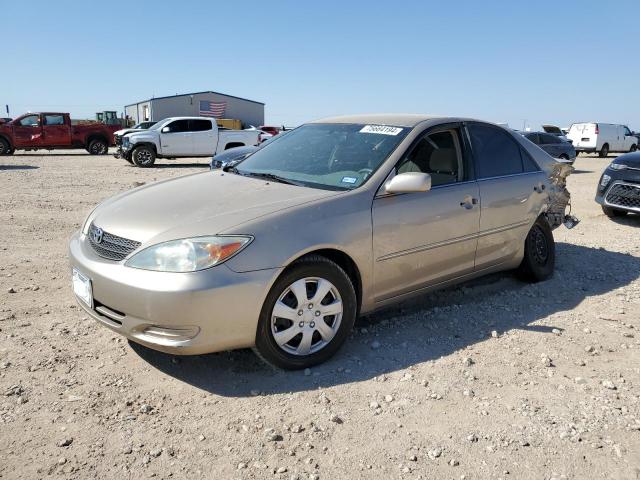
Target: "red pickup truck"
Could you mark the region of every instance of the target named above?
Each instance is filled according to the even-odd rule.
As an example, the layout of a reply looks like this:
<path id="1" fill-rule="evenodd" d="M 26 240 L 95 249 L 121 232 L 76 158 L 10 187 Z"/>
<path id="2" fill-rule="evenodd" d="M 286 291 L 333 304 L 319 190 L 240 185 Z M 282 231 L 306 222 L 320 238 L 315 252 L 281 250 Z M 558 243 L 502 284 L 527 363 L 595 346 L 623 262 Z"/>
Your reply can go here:
<path id="1" fill-rule="evenodd" d="M 0 124 L 0 155 L 8 155 L 19 149 L 23 150 L 84 148 L 91 154 L 107 154 L 109 146 L 114 145 L 114 132 L 122 128 L 118 125 L 108 125 L 101 123 L 95 123 L 79 125 L 72 125 L 69 113 L 44 112 L 46 113 L 28 113 L 9 122 Z"/>

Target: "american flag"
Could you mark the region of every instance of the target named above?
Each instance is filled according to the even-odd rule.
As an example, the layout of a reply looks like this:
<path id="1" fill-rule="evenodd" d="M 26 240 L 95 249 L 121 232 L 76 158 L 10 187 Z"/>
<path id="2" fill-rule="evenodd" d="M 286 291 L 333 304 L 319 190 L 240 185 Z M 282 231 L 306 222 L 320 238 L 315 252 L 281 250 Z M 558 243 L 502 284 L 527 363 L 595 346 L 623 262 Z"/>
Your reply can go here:
<path id="1" fill-rule="evenodd" d="M 200 101 L 199 115 L 202 116 L 210 116 L 216 118 L 223 118 L 225 112 L 226 106 L 226 102 Z"/>

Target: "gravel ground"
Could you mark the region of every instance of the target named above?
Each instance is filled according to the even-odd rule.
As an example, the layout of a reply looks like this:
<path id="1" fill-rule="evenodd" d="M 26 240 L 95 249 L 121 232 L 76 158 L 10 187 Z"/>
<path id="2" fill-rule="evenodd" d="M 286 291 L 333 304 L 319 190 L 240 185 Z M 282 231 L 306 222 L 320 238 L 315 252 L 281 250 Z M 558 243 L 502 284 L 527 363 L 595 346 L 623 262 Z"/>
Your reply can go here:
<path id="1" fill-rule="evenodd" d="M 556 229 L 557 269 L 553 279 L 535 286 L 521 283 L 508 274 L 495 275 L 429 295 L 359 320 L 352 336 L 333 361 L 308 371 L 287 373 L 267 368 L 248 351 L 177 358 L 130 344 L 85 316 L 72 297 L 66 253 L 68 239 L 94 205 L 108 196 L 145 182 L 206 170 L 205 160 L 162 161 L 155 169 L 142 170 L 110 157 L 94 157 L 78 151 L 7 156 L 0 161 L 0 478 L 206 478 L 341 479 L 345 478 L 456 479 L 610 479 L 640 479 L 640 216 L 610 221 L 592 199 L 600 173 L 609 160 L 581 155 L 569 180 L 575 213 L 582 221 L 574 230 Z"/>

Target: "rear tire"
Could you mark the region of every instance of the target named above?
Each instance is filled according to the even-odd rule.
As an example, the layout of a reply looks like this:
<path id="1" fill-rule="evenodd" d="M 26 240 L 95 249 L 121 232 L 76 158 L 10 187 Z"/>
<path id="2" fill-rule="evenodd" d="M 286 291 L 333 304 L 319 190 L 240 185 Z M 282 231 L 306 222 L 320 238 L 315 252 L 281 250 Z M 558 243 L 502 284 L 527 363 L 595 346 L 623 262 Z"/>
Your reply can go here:
<path id="1" fill-rule="evenodd" d="M 8 141 L 3 138 L 0 138 L 0 155 L 10 155 L 14 152 L 13 151 Z"/>
<path id="2" fill-rule="evenodd" d="M 609 152 L 609 145 L 605 143 L 599 152 L 599 157 L 604 158 L 605 158 L 608 156 Z"/>
<path id="3" fill-rule="evenodd" d="M 132 153 L 132 159 L 134 164 L 139 167 L 144 168 L 148 168 L 153 166 L 155 162 L 156 156 L 155 150 L 148 146 L 144 145 L 142 146 L 136 147 Z"/>
<path id="4" fill-rule="evenodd" d="M 104 155 L 108 153 L 108 144 L 102 139 L 95 139 L 90 141 L 87 150 L 90 154 L 95 155 Z"/>
<path id="5" fill-rule="evenodd" d="M 279 368 L 290 370 L 307 368 L 325 361 L 335 354 L 350 333 L 356 318 L 357 304 L 355 289 L 349 277 L 341 267 L 327 258 L 316 255 L 310 255 L 299 260 L 280 276 L 271 289 L 263 305 L 256 333 L 256 354 L 270 364 Z M 324 296 L 314 299 L 322 283 Z"/>
<path id="6" fill-rule="evenodd" d="M 541 216 L 536 221 L 529 232 L 525 240 L 524 256 L 522 261 L 516 272 L 519 278 L 526 281 L 533 282 L 545 281 L 553 275 L 555 264 L 555 243 L 552 231 L 546 219 Z"/>
<path id="7" fill-rule="evenodd" d="M 602 206 L 602 210 L 605 215 L 610 218 L 626 216 L 628 212 L 626 211 L 613 208 L 605 206 Z"/>

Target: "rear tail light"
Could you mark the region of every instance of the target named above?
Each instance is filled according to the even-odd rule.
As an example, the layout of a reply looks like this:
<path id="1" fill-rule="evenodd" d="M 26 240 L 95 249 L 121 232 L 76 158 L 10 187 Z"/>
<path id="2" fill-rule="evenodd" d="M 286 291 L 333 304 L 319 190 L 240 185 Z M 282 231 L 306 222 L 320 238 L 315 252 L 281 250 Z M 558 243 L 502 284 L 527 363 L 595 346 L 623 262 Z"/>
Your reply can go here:
<path id="1" fill-rule="evenodd" d="M 596 135 L 599 134 L 599 128 L 598 124 L 596 124 L 595 129 L 595 133 Z"/>

